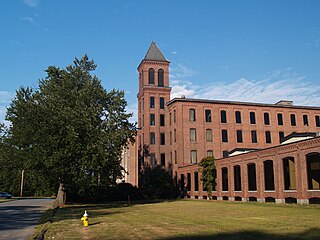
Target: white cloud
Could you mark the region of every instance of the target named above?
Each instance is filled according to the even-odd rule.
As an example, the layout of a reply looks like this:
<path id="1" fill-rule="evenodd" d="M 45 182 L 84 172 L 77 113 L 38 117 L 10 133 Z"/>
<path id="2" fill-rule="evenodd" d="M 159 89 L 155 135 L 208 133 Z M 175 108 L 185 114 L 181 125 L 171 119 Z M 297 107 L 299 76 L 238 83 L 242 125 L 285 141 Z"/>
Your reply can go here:
<path id="1" fill-rule="evenodd" d="M 275 103 L 280 100 L 293 100 L 295 105 L 307 105 L 320 106 L 320 85 L 314 85 L 306 80 L 306 77 L 297 75 L 289 68 L 287 69 L 277 70 L 260 79 L 252 79 L 242 78 L 230 83 L 217 82 L 204 85 L 196 85 L 190 82 L 184 83 L 186 82 L 180 80 L 172 81 L 172 98 L 177 97 L 181 97 L 181 95 L 192 98 L 224 100 L 237 101 L 243 101 L 267 103 Z"/>
<path id="2" fill-rule="evenodd" d="M 128 113 L 133 113 L 133 116 L 128 120 L 131 122 L 138 122 L 138 104 L 136 103 L 132 104 L 131 104 L 127 106 L 126 111 Z"/>
<path id="3" fill-rule="evenodd" d="M 40 25 L 34 18 L 30 17 L 24 17 L 22 18 L 21 19 L 21 20 L 31 23 L 33 26 L 40 27 Z"/>
<path id="4" fill-rule="evenodd" d="M 6 91 L 0 91 L 0 123 L 6 123 L 4 124 L 9 125 L 9 122 L 5 121 L 5 117 L 7 110 L 7 106 L 9 106 L 11 102 L 15 95 L 15 93 Z"/>
<path id="5" fill-rule="evenodd" d="M 170 78 L 173 79 L 178 79 L 189 78 L 193 76 L 196 72 L 187 66 L 183 64 L 178 64 L 177 66 L 170 68 Z"/>
<path id="6" fill-rule="evenodd" d="M 172 53 L 173 55 L 177 55 L 177 51 L 172 51 Z"/>
<path id="7" fill-rule="evenodd" d="M 40 0 L 24 0 L 24 3 L 30 7 L 35 7 L 40 4 Z"/>

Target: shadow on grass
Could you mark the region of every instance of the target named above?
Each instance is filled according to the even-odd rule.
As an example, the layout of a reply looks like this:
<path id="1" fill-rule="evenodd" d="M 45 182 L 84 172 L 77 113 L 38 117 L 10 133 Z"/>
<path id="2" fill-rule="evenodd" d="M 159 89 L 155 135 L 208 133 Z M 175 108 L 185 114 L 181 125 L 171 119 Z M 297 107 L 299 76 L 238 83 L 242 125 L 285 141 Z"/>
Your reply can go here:
<path id="1" fill-rule="evenodd" d="M 163 240 L 320 240 L 320 228 L 312 228 L 300 233 L 285 234 L 281 235 L 268 233 L 259 231 L 245 231 L 229 233 L 221 233 L 206 235 L 191 235 L 176 237 L 160 238 Z"/>

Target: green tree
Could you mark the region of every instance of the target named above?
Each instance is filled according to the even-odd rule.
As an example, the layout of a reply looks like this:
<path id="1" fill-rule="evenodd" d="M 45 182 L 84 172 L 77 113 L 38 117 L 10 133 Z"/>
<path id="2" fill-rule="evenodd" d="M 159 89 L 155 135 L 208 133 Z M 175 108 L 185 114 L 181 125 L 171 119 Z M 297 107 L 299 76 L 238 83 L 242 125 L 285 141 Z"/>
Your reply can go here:
<path id="1" fill-rule="evenodd" d="M 201 172 L 201 180 L 203 183 L 204 188 L 206 189 L 208 194 L 208 198 L 211 199 L 212 197 L 212 192 L 215 187 L 216 183 L 216 172 L 214 162 L 214 157 L 207 157 L 205 158 L 204 158 L 200 161 L 199 166 L 202 167 L 198 170 Z"/>
<path id="2" fill-rule="evenodd" d="M 66 193 L 82 195 L 89 193 L 98 186 L 107 186 L 114 185 L 116 180 L 121 174 L 120 158 L 123 147 L 128 143 L 128 139 L 133 141 L 136 126 L 128 121 L 131 114 L 126 113 L 125 108 L 127 104 L 124 98 L 124 92 L 116 90 L 106 91 L 101 85 L 101 81 L 90 72 L 96 69 L 96 64 L 85 55 L 83 58 L 74 60 L 73 64 L 63 69 L 53 66 L 48 67 L 46 79 L 39 80 L 39 85 L 36 90 L 22 87 L 17 91 L 16 95 L 7 112 L 6 119 L 12 123 L 9 132 L 9 136 L 11 144 L 20 157 L 21 166 L 25 169 L 31 171 L 39 170 L 38 174 L 45 177 L 49 186 L 59 188 L 57 199 L 58 204 L 65 203 Z"/>

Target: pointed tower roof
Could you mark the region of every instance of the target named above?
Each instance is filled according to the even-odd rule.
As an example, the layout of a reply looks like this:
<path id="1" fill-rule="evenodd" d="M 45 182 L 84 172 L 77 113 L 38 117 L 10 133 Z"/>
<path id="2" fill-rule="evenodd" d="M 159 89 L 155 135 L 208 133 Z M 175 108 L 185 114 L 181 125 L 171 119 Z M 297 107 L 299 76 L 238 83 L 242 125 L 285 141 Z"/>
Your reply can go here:
<path id="1" fill-rule="evenodd" d="M 153 40 L 144 58 L 144 60 L 161 61 L 169 62 L 162 53 L 154 41 Z"/>

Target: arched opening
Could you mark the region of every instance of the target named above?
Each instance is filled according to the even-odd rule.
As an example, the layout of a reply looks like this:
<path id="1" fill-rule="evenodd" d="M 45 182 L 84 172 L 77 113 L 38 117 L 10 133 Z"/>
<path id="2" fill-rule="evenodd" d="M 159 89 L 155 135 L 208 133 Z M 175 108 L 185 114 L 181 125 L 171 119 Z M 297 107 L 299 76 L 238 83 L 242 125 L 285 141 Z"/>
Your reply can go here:
<path id="1" fill-rule="evenodd" d="M 233 167 L 234 169 L 234 190 L 237 191 L 241 191 L 241 169 L 239 165 L 237 165 Z"/>
<path id="2" fill-rule="evenodd" d="M 158 86 L 163 87 L 164 85 L 164 70 L 163 69 L 159 69 L 158 72 Z"/>
<path id="3" fill-rule="evenodd" d="M 295 203 L 296 204 L 297 203 L 297 199 L 292 197 L 287 197 L 289 198 L 285 198 L 285 203 L 291 203 L 289 204 Z"/>
<path id="4" fill-rule="evenodd" d="M 195 199 L 198 199 L 198 196 L 196 194 Z"/>
<path id="5" fill-rule="evenodd" d="M 228 201 L 229 200 L 228 196 L 223 196 L 223 198 L 221 199 Z"/>
<path id="6" fill-rule="evenodd" d="M 191 191 L 191 173 L 187 173 L 187 191 Z"/>
<path id="7" fill-rule="evenodd" d="M 222 191 L 228 191 L 228 169 L 229 168 L 226 167 L 222 168 Z"/>
<path id="8" fill-rule="evenodd" d="M 265 200 L 265 202 L 276 202 L 275 199 L 276 198 L 270 197 L 266 197 Z"/>
<path id="9" fill-rule="evenodd" d="M 155 70 L 152 68 L 151 67 L 148 71 L 148 76 L 149 84 L 154 84 L 154 76 Z"/>
<path id="10" fill-rule="evenodd" d="M 257 191 L 256 176 L 256 167 L 254 163 L 249 163 L 247 166 L 248 182 L 248 190 L 251 191 Z"/>
<path id="11" fill-rule="evenodd" d="M 320 188 L 320 154 L 318 153 L 311 153 L 307 155 L 306 154 L 307 166 L 308 184 L 308 189 L 311 190 L 319 190 Z"/>
<path id="12" fill-rule="evenodd" d="M 238 196 L 236 196 L 235 199 L 235 201 L 242 201 L 242 198 Z"/>
<path id="13" fill-rule="evenodd" d="M 292 157 L 288 157 L 283 159 L 283 163 L 284 179 L 284 184 L 285 190 L 296 190 L 296 182 L 295 165 L 294 158 Z"/>
<path id="14" fill-rule="evenodd" d="M 264 162 L 264 174 L 265 190 L 267 191 L 271 191 L 275 190 L 274 179 L 274 172 L 273 161 L 271 160 L 267 160 L 265 161 Z"/>
<path id="15" fill-rule="evenodd" d="M 249 202 L 257 202 L 257 198 L 255 197 L 249 197 Z"/>
<path id="16" fill-rule="evenodd" d="M 310 198 L 309 200 L 309 204 L 320 204 L 320 198 Z"/>
<path id="17" fill-rule="evenodd" d="M 206 200 L 207 198 L 207 196 L 202 196 L 204 197 L 202 198 Z"/>
<path id="18" fill-rule="evenodd" d="M 217 200 L 217 196 L 212 196 L 212 200 Z"/>

